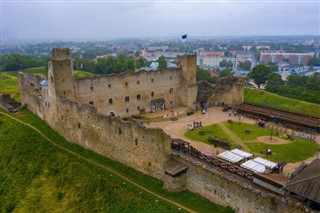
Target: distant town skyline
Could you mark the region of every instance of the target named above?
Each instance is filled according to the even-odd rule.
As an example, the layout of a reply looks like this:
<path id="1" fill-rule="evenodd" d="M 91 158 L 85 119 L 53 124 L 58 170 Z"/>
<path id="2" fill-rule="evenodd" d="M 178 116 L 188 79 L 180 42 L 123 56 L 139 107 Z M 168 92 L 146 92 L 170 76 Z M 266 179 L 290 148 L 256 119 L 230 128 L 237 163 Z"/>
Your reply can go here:
<path id="1" fill-rule="evenodd" d="M 191 1 L 171 1 L 124 1 L 120 2 L 102 1 L 87 2 L 83 1 L 15 1 L 3 0 L 1 4 L 1 41 L 16 40 L 35 40 L 58 39 L 62 40 L 83 39 L 137 38 L 154 37 L 179 37 L 183 34 L 188 34 L 188 38 L 203 36 L 252 36 L 311 35 L 320 36 L 320 1 L 231 1 Z"/>

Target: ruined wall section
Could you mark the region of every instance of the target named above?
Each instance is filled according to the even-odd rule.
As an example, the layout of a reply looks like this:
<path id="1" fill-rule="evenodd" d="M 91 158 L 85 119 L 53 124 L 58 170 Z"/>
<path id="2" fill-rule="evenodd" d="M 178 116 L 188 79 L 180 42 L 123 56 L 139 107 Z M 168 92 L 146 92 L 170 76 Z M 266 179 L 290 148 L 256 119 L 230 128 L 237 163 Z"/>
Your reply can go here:
<path id="1" fill-rule="evenodd" d="M 141 108 L 145 108 L 146 112 L 151 112 L 151 100 L 162 98 L 165 100 L 166 108 L 179 106 L 182 104 L 177 99 L 178 93 L 178 89 L 180 85 L 181 69 L 175 69 L 169 69 L 153 71 L 144 71 L 134 72 L 130 71 L 124 73 L 90 77 L 74 80 L 76 101 L 80 103 L 91 104 L 96 107 L 99 112 L 103 114 L 107 114 L 112 111 L 119 116 L 128 116 L 134 114 L 139 114 Z M 127 96 L 129 101 L 125 100 Z"/>
<path id="2" fill-rule="evenodd" d="M 171 151 L 170 145 L 171 141 L 169 136 L 160 129 L 147 129 L 134 122 L 124 121 L 117 117 L 106 116 L 101 114 L 96 111 L 95 107 L 85 104 L 78 104 L 63 98 L 57 98 L 58 114 L 58 122 L 52 126 L 55 130 L 69 141 L 80 145 L 95 152 L 125 164 L 142 172 L 155 177 L 161 180 L 164 172 L 162 168 L 165 162 L 169 159 Z"/>
<path id="3" fill-rule="evenodd" d="M 197 83 L 198 89 L 197 102 L 200 103 L 206 103 L 208 107 L 215 106 L 216 103 L 221 106 L 221 105 L 226 104 L 230 106 L 234 106 L 242 103 L 243 102 L 244 94 L 244 88 L 245 78 L 241 77 L 229 76 L 230 77 L 225 77 L 218 80 L 215 86 L 216 87 L 211 86 L 208 82 L 204 81 L 201 81 Z"/>
<path id="4" fill-rule="evenodd" d="M 213 94 L 211 97 L 211 104 L 213 105 L 215 101 L 217 101 L 221 103 L 223 102 L 229 105 L 230 106 L 234 106 L 239 104 L 243 102 L 244 92 L 244 88 L 245 78 L 241 77 L 240 77 L 231 76 L 220 79 L 216 84 L 215 89 Z"/>
<path id="5" fill-rule="evenodd" d="M 41 87 L 40 85 L 41 81 L 45 79 L 45 76 L 41 74 L 27 74 L 20 72 L 19 73 L 18 79 L 20 94 L 21 100 L 21 104 L 23 105 L 27 105 L 29 109 L 39 116 L 39 117 L 43 118 L 42 111 L 43 113 L 43 100 L 40 94 L 41 94 Z"/>
<path id="6" fill-rule="evenodd" d="M 203 196 L 215 203 L 225 206 L 232 206 L 238 213 L 285 213 L 300 213 L 305 212 L 303 206 L 299 205 L 298 206 L 285 204 L 283 198 L 261 188 L 261 191 L 254 183 L 250 182 L 241 181 L 233 175 L 229 174 L 225 171 L 209 165 L 194 158 L 181 154 L 174 154 L 173 158 L 189 166 L 186 175 L 186 189 Z"/>

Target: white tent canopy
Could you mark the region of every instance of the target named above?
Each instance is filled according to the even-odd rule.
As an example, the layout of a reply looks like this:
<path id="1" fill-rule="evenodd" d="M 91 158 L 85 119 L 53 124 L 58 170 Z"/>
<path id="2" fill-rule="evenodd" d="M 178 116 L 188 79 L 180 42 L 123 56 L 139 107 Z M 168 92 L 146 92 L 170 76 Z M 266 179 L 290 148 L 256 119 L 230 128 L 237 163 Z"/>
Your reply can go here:
<path id="1" fill-rule="evenodd" d="M 273 162 L 260 157 L 258 157 L 254 159 L 253 160 L 262 164 L 265 165 L 265 166 L 271 168 L 269 169 L 274 169 L 277 165 L 278 164 Z"/>
<path id="2" fill-rule="evenodd" d="M 253 155 L 250 153 L 248 153 L 239 149 L 234 149 L 230 151 L 225 151 L 217 156 L 223 159 L 232 163 L 237 163 L 243 160 L 244 159 L 251 158 Z"/>
<path id="3" fill-rule="evenodd" d="M 263 173 L 265 171 L 266 167 L 270 167 L 268 168 L 273 169 L 277 166 L 277 164 L 271 161 L 264 159 L 260 157 L 258 157 L 252 160 L 247 161 L 239 166 L 243 167 L 256 173 Z"/>
<path id="4" fill-rule="evenodd" d="M 234 149 L 230 151 L 241 156 L 247 159 L 250 158 L 254 157 L 253 156 L 253 154 L 251 153 L 249 153 L 239 149 Z"/>
<path id="5" fill-rule="evenodd" d="M 256 173 L 263 173 L 265 170 L 265 165 L 260 164 L 260 163 L 254 161 L 254 160 L 251 160 L 247 161 L 244 163 L 240 165 L 242 167 L 252 171 Z"/>
<path id="6" fill-rule="evenodd" d="M 242 156 L 236 154 L 231 152 L 232 151 L 226 151 L 222 153 L 217 156 L 219 157 L 226 160 L 227 161 L 231 162 L 232 163 L 236 163 L 244 159 Z"/>

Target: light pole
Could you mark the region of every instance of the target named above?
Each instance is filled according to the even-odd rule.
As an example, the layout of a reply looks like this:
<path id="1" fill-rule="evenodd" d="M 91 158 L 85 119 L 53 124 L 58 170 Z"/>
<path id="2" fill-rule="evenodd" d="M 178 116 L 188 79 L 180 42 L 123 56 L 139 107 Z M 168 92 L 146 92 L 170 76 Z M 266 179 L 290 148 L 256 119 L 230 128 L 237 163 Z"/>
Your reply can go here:
<path id="1" fill-rule="evenodd" d="M 273 133 L 273 125 L 272 127 L 270 137 L 270 141 L 272 141 Z"/>

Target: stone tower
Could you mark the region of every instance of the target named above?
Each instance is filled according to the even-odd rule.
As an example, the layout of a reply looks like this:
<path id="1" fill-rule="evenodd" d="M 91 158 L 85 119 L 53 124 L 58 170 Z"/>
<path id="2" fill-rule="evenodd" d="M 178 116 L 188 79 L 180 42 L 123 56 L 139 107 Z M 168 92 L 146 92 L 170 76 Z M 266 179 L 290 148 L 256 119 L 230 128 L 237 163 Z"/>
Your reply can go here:
<path id="1" fill-rule="evenodd" d="M 51 95 L 60 96 L 66 98 L 70 100 L 74 100 L 74 96 L 73 75 L 72 61 L 71 52 L 69 48 L 54 48 L 52 51 L 52 57 L 51 64 L 49 61 L 48 78 L 49 84 L 51 91 L 55 93 Z"/>
<path id="2" fill-rule="evenodd" d="M 189 108 L 193 110 L 197 109 L 196 108 L 196 101 L 197 94 L 196 73 L 196 55 L 180 55 L 182 56 L 177 56 L 177 63 L 178 67 L 181 67 L 182 71 L 181 76 L 180 99 L 180 101 L 181 105 Z"/>

